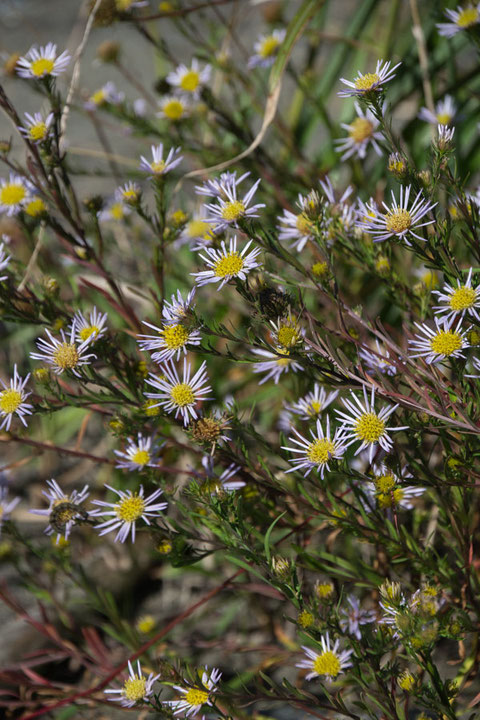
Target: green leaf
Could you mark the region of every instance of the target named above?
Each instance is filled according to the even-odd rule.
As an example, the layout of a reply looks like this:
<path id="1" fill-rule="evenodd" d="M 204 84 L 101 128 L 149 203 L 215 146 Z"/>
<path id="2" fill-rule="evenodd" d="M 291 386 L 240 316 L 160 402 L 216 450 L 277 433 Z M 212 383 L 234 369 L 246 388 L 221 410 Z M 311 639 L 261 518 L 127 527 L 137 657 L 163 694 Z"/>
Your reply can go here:
<path id="1" fill-rule="evenodd" d="M 277 523 L 286 513 L 285 511 L 275 519 L 270 526 L 267 531 L 265 535 L 264 544 L 265 553 L 266 557 L 268 563 L 270 563 L 271 556 L 269 544 L 271 534 L 274 528 Z"/>

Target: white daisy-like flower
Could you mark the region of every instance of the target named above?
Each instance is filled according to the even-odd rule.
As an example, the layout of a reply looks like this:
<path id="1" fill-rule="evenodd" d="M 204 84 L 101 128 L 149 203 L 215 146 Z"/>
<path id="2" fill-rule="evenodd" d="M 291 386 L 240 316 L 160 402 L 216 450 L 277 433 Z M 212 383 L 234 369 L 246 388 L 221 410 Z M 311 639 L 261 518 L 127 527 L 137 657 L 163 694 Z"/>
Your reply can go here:
<path id="1" fill-rule="evenodd" d="M 376 351 L 372 351 L 366 348 L 362 348 L 359 353 L 359 357 L 365 364 L 369 370 L 393 376 L 397 371 L 396 365 L 390 362 L 390 354 L 388 350 L 385 346 L 381 346 L 377 339 L 376 341 L 375 339 Z"/>
<path id="2" fill-rule="evenodd" d="M 310 680 L 315 677 L 320 677 L 324 680 L 329 681 L 333 680 L 347 668 L 353 666 L 349 659 L 353 650 L 347 650 L 339 651 L 339 639 L 331 646 L 329 634 L 327 631 L 326 635 L 321 637 L 321 652 L 318 653 L 305 646 L 302 647 L 307 657 L 296 664 L 296 667 L 311 670 L 306 676 L 306 680 Z"/>
<path id="3" fill-rule="evenodd" d="M 166 80 L 172 86 L 178 88 L 178 90 L 195 98 L 199 96 L 202 87 L 209 82 L 211 74 L 211 66 L 208 64 L 201 68 L 198 60 L 194 58 L 189 68 L 184 64 L 180 64 L 176 69 L 168 74 Z"/>
<path id="4" fill-rule="evenodd" d="M 82 343 L 89 340 L 92 345 L 99 339 L 105 335 L 107 331 L 106 323 L 108 319 L 107 313 L 100 313 L 95 306 L 86 317 L 80 310 L 75 313 L 72 323 L 69 328 L 70 333 L 75 323 L 75 342 Z"/>
<path id="5" fill-rule="evenodd" d="M 137 661 L 137 672 L 134 671 L 130 661 L 128 661 L 129 676 L 122 688 L 105 690 L 104 693 L 117 696 L 107 698 L 113 701 L 119 701 L 123 707 L 131 708 L 143 702 L 146 702 L 153 693 L 153 685 L 160 676 L 159 674 L 155 675 L 151 672 L 147 677 L 143 675 L 141 668 L 140 661 Z"/>
<path id="6" fill-rule="evenodd" d="M 228 250 L 223 239 L 220 250 L 208 247 L 203 251 L 207 254 L 200 253 L 200 257 L 204 260 L 209 269 L 195 273 L 191 273 L 194 277 L 197 285 L 202 286 L 209 283 L 219 282 L 218 291 L 229 281 L 235 278 L 245 280 L 248 273 L 255 268 L 260 267 L 261 263 L 256 262 L 256 259 L 261 252 L 261 248 L 255 248 L 247 252 L 253 240 L 249 240 L 241 252 L 237 251 L 237 239 L 235 235 L 234 237 L 230 239 Z"/>
<path id="7" fill-rule="evenodd" d="M 33 46 L 25 56 L 20 57 L 16 64 L 16 69 L 17 73 L 20 77 L 38 79 L 50 76 L 56 77 L 66 70 L 71 59 L 70 55 L 66 50 L 57 56 L 57 48 L 56 44 L 50 42 L 45 46 Z"/>
<path id="8" fill-rule="evenodd" d="M 195 186 L 195 190 L 196 194 L 208 197 L 220 197 L 227 198 L 224 188 L 229 187 L 233 185 L 237 186 L 246 178 L 250 175 L 250 171 L 246 172 L 237 179 L 237 172 L 226 171 L 217 178 L 209 179 L 204 182 L 203 185 Z"/>
<path id="9" fill-rule="evenodd" d="M 335 400 L 338 395 L 338 391 L 332 391 L 327 394 L 324 388 L 319 385 L 319 383 L 314 383 L 314 390 L 308 393 L 296 402 L 291 405 L 286 406 L 286 409 L 298 416 L 303 420 L 310 420 L 317 417 Z"/>
<path id="10" fill-rule="evenodd" d="M 187 346 L 198 346 L 201 342 L 201 335 L 199 331 L 195 329 L 190 329 L 181 323 L 166 323 L 163 327 L 159 327 L 145 321 L 142 321 L 144 325 L 156 331 L 157 335 L 145 335 L 141 334 L 137 336 L 137 341 L 141 350 L 150 352 L 155 350 L 151 357 L 153 361 L 160 363 L 164 361 L 176 359 L 178 361 L 182 354 L 187 355 Z"/>
<path id="11" fill-rule="evenodd" d="M 248 59 L 248 68 L 250 69 L 257 66 L 268 67 L 273 64 L 278 53 L 279 48 L 284 41 L 286 33 L 286 29 L 276 29 L 269 33 L 260 35 L 254 45 L 254 54 Z"/>
<path id="12" fill-rule="evenodd" d="M 50 131 L 50 127 L 54 117 L 53 112 L 47 115 L 37 112 L 32 115 L 29 113 L 24 113 L 25 121 L 25 125 L 17 127 L 21 134 L 33 143 L 40 143 L 46 140 Z"/>
<path id="13" fill-rule="evenodd" d="M 77 328 L 75 318 L 69 329 L 69 337 L 66 336 L 63 330 L 60 330 L 61 340 L 54 337 L 47 328 L 45 331 L 49 339 L 47 340 L 40 338 L 35 341 L 40 352 L 29 353 L 31 358 L 44 361 L 51 366 L 56 374 L 60 374 L 66 370 L 71 370 L 76 376 L 80 376 L 78 368 L 89 363 L 97 357 L 93 353 L 85 354 L 92 341 L 92 335 L 82 342 L 77 345 L 76 340 Z"/>
<path id="14" fill-rule="evenodd" d="M 467 279 L 463 284 L 457 278 L 457 288 L 445 282 L 442 291 L 434 290 L 431 293 L 437 295 L 442 304 L 434 307 L 433 308 L 437 315 L 444 315 L 447 320 L 459 315 L 463 317 L 466 313 L 471 315 L 480 321 L 480 316 L 478 312 L 480 308 L 480 284 L 472 288 L 472 278 L 473 268 L 470 268 Z"/>
<path id="15" fill-rule="evenodd" d="M 88 110 L 93 110 L 106 104 L 117 105 L 121 104 L 124 101 L 125 97 L 124 93 L 118 91 L 114 82 L 108 81 L 107 83 L 93 93 L 84 104 L 84 108 Z"/>
<path id="16" fill-rule="evenodd" d="M 361 640 L 361 633 L 360 626 L 374 622 L 376 619 L 376 613 L 372 610 L 365 610 L 361 609 L 358 599 L 353 595 L 349 594 L 347 598 L 347 601 L 350 607 L 341 609 L 339 623 L 341 628 L 344 632 L 354 636 L 359 640 Z"/>
<path id="17" fill-rule="evenodd" d="M 2 526 L 5 521 L 10 519 L 10 515 L 14 509 L 20 501 L 19 497 L 14 498 L 7 502 L 8 491 L 8 487 L 5 473 L 2 473 L 0 477 L 0 535 L 1 533 Z"/>
<path id="18" fill-rule="evenodd" d="M 163 160 L 163 151 L 164 153 L 163 143 L 161 143 L 157 146 L 151 145 L 152 161 L 147 160 L 144 156 L 141 156 L 140 168 L 153 176 L 158 176 L 163 175 L 169 172 L 179 165 L 184 157 L 178 154 L 182 151 L 180 147 L 170 149 L 166 158 Z"/>
<path id="19" fill-rule="evenodd" d="M 188 717 L 196 715 L 204 705 L 212 706 L 212 702 L 211 695 L 216 692 L 218 683 L 222 674 L 218 669 L 213 668 L 210 674 L 206 665 L 201 680 L 201 687 L 191 686 L 180 686 L 174 685 L 175 689 L 184 695 L 180 700 L 164 701 L 164 704 L 169 706 L 173 711 L 174 716 L 181 715 Z"/>
<path id="20" fill-rule="evenodd" d="M 282 448 L 292 453 L 297 453 L 300 455 L 291 460 L 293 467 L 288 470 L 287 473 L 293 472 L 305 468 L 304 478 L 314 469 L 318 472 L 323 480 L 325 470 L 330 471 L 329 461 L 335 459 L 340 459 L 345 451 L 346 447 L 343 443 L 343 438 L 341 428 L 337 428 L 333 437 L 331 437 L 330 426 L 330 420 L 327 414 L 326 421 L 326 432 L 324 432 L 320 418 L 316 422 L 316 433 L 310 428 L 311 440 L 307 439 L 292 427 L 292 430 L 296 438 L 292 436 L 288 439 L 299 447 L 294 448 L 287 446 L 282 446 Z"/>
<path id="21" fill-rule="evenodd" d="M 453 97 L 449 95 L 446 95 L 443 100 L 438 101 L 435 105 L 435 112 L 430 111 L 428 108 L 424 107 L 421 108 L 418 114 L 419 119 L 434 125 L 451 125 L 456 114 L 457 110 Z"/>
<path id="22" fill-rule="evenodd" d="M 121 222 L 128 216 L 131 214 L 131 208 L 121 199 L 115 198 L 107 203 L 106 207 L 101 210 L 98 214 L 98 217 L 101 222 Z"/>
<path id="23" fill-rule="evenodd" d="M 348 86 L 348 90 L 342 90 L 337 93 L 340 97 L 358 96 L 362 97 L 374 92 L 379 92 L 383 89 L 383 85 L 391 80 L 395 77 L 395 70 L 401 65 L 401 61 L 391 68 L 391 61 L 385 62 L 382 60 L 378 60 L 376 66 L 375 72 L 363 74 L 359 71 L 357 76 L 353 82 L 341 77 L 341 82 Z"/>
<path id="24" fill-rule="evenodd" d="M 9 255 L 5 251 L 5 247 L 3 241 L 0 244 L 0 273 L 7 268 L 11 259 Z M 0 277 L 0 281 L 6 280 L 8 278 L 8 274 Z M 3 238 L 6 236 L 2 236 L 2 240 Z"/>
<path id="25" fill-rule="evenodd" d="M 168 413 L 175 413 L 175 418 L 181 415 L 186 426 L 191 419 L 197 419 L 198 415 L 195 407 L 199 401 L 213 399 L 207 395 L 212 390 L 208 383 L 205 360 L 192 378 L 191 375 L 191 365 L 184 359 L 182 380 L 180 379 L 177 368 L 170 362 L 160 366 L 162 377 L 157 377 L 152 374 L 145 382 L 161 392 L 145 393 L 146 397 L 157 401 L 152 407 L 160 406 Z"/>
<path id="26" fill-rule="evenodd" d="M 215 238 L 214 226 L 204 220 L 199 216 L 194 216 L 191 220 L 186 223 L 175 242 L 175 247 L 180 247 L 188 242 L 191 250 L 200 250 L 210 246 Z"/>
<path id="27" fill-rule="evenodd" d="M 415 322 L 416 327 L 420 330 L 424 337 L 417 333 L 414 340 L 409 340 L 409 349 L 414 352 L 408 356 L 411 358 L 423 357 L 428 364 L 434 364 L 439 363 L 449 358 L 456 358 L 460 357 L 464 358 L 463 350 L 469 347 L 469 343 L 466 334 L 468 330 L 462 330 L 461 326 L 462 322 L 462 316 L 458 320 L 457 325 L 452 327 L 456 317 L 454 314 L 450 319 L 434 317 L 435 328 L 431 328 L 426 323 L 420 324 Z"/>
<path id="28" fill-rule="evenodd" d="M 451 22 L 445 23 L 438 23 L 436 26 L 440 35 L 448 38 L 452 37 L 459 32 L 470 28 L 476 25 L 480 22 L 480 3 L 475 4 L 470 4 L 464 7 L 457 6 L 457 10 L 445 9 L 445 13 Z"/>
<path id="29" fill-rule="evenodd" d="M 57 532 L 56 545 L 62 536 L 67 540 L 73 527 L 77 521 L 81 521 L 87 519 L 88 513 L 80 507 L 89 495 L 89 488 L 87 484 L 79 493 L 75 489 L 71 494 L 66 495 L 55 480 L 51 479 L 47 483 L 49 489 L 41 492 L 47 499 L 50 506 L 46 509 L 32 509 L 28 512 L 39 515 L 48 516 L 49 522 L 45 530 L 46 535 L 51 535 Z"/>
<path id="30" fill-rule="evenodd" d="M 348 132 L 348 137 L 339 139 L 334 141 L 337 146 L 335 151 L 344 153 L 340 159 L 345 160 L 353 156 L 364 159 L 370 144 L 378 155 L 382 155 L 382 150 L 377 141 L 381 141 L 383 137 L 382 133 L 377 131 L 379 122 L 370 109 L 367 108 L 364 112 L 358 102 L 355 102 L 355 109 L 358 116 L 349 124 L 342 123 L 340 126 Z"/>
<path id="31" fill-rule="evenodd" d="M 342 439 L 347 447 L 356 442 L 361 442 L 355 453 L 356 456 L 364 449 L 369 448 L 369 460 L 371 464 L 375 450 L 378 446 L 388 453 L 394 444 L 387 432 L 409 429 L 407 426 L 397 427 L 387 427 L 386 422 L 390 415 L 398 408 L 398 404 L 389 407 L 384 405 L 378 414 L 375 409 L 375 390 L 373 386 L 369 400 L 365 386 L 363 386 L 363 402 L 351 391 L 352 400 L 343 398 L 342 401 L 349 414 L 339 410 L 334 410 L 342 423 L 343 434 Z"/>
<path id="32" fill-rule="evenodd" d="M 455 127 L 449 127 L 446 125 L 437 125 L 437 138 L 436 143 L 439 149 L 442 150 L 448 149 L 452 142 L 455 131 Z"/>
<path id="33" fill-rule="evenodd" d="M 253 373 L 266 373 L 265 377 L 259 382 L 260 386 L 272 378 L 275 384 L 278 384 L 280 377 L 290 371 L 294 372 L 303 371 L 303 366 L 291 357 L 288 350 L 281 348 L 277 348 L 275 352 L 260 348 L 254 348 L 252 352 L 257 355 L 266 359 L 255 363 L 253 369 Z"/>
<path id="34" fill-rule="evenodd" d="M 412 498 L 421 496 L 425 491 L 424 487 L 404 485 L 405 480 L 412 477 L 412 475 L 405 466 L 401 468 L 400 476 L 398 476 L 385 465 L 373 465 L 373 479 L 372 483 L 368 483 L 372 488 L 368 488 L 374 497 L 377 505 L 381 509 L 399 508 L 410 509 L 414 507 L 411 501 Z"/>
<path id="35" fill-rule="evenodd" d="M 159 102 L 159 111 L 157 114 L 158 117 L 174 122 L 178 122 L 189 116 L 191 109 L 188 97 L 179 95 L 165 95 Z"/>
<path id="36" fill-rule="evenodd" d="M 119 541 L 123 543 L 127 540 L 130 533 L 132 542 L 135 542 L 136 524 L 138 520 L 143 519 L 147 525 L 150 525 L 150 519 L 161 517 L 161 512 L 167 508 L 168 503 L 164 502 L 157 503 L 155 502 L 163 493 L 162 489 L 158 489 L 145 499 L 143 487 L 141 484 L 138 493 L 130 490 L 124 492 L 105 484 L 106 488 L 119 495 L 119 500 L 113 503 L 96 500 L 91 502 L 100 508 L 90 513 L 90 517 L 107 517 L 107 521 L 95 526 L 95 530 L 100 530 L 100 537 L 112 531 L 118 530 L 115 538 L 115 542 Z"/>
<path id="37" fill-rule="evenodd" d="M 287 350 L 297 347 L 303 343 L 305 334 L 305 330 L 300 327 L 298 318 L 292 315 L 290 309 L 287 317 L 279 317 L 276 321 L 270 320 L 270 323 L 273 329 L 273 344 Z"/>
<path id="38" fill-rule="evenodd" d="M 129 181 L 122 186 L 118 187 L 115 191 L 115 199 L 118 201 L 122 201 L 128 205 L 136 205 L 140 198 L 142 190 L 139 184 L 133 181 Z"/>
<path id="39" fill-rule="evenodd" d="M 213 225 L 216 233 L 222 232 L 231 226 L 238 227 L 238 221 L 258 217 L 258 209 L 265 207 L 265 204 L 258 204 L 249 206 L 259 185 L 260 180 L 259 178 L 241 200 L 237 198 L 237 183 L 224 183 L 222 187 L 221 192 L 216 198 L 216 204 L 208 203 L 204 206 L 208 215 L 202 219 Z"/>
<path id="40" fill-rule="evenodd" d="M 400 187 L 400 199 L 398 203 L 392 190 L 392 206 L 388 207 L 386 203 L 382 202 L 385 213 L 380 212 L 373 205 L 360 203 L 361 209 L 361 218 L 357 220 L 357 225 L 364 231 L 373 236 L 374 242 L 380 242 L 392 238 L 404 240 L 407 245 L 412 246 L 406 236 L 410 235 L 424 242 L 425 238 L 413 231 L 433 223 L 434 219 L 420 222 L 437 204 L 424 199 L 422 191 L 419 191 L 413 203 L 409 206 L 409 202 L 412 186 L 410 185 L 405 188 Z"/>
<path id="41" fill-rule="evenodd" d="M 10 172 L 9 179 L 4 178 L 0 179 L 0 213 L 4 212 L 10 216 L 17 214 L 23 207 L 29 198 L 29 194 L 31 191 L 31 187 L 30 183 L 20 176 Z"/>
<path id="42" fill-rule="evenodd" d="M 189 291 L 185 300 L 183 298 L 181 291 L 177 289 L 177 295 L 172 294 L 170 303 L 165 299 L 162 309 L 162 313 L 165 323 L 172 324 L 176 324 L 182 322 L 187 317 L 191 310 L 195 305 L 194 300 L 196 292 L 195 286 L 191 291 Z"/>
<path id="43" fill-rule="evenodd" d="M 214 458 L 210 455 L 206 455 L 202 457 L 201 462 L 205 472 L 206 477 L 204 482 L 212 494 L 216 494 L 220 491 L 233 492 L 245 486 L 245 482 L 239 479 L 231 480 L 238 472 L 242 467 L 238 464 L 232 463 L 219 475 L 214 471 Z"/>
<path id="44" fill-rule="evenodd" d="M 278 237 L 280 241 L 286 241 L 291 242 L 289 248 L 296 248 L 298 252 L 301 252 L 307 243 L 315 238 L 315 223 L 306 211 L 309 201 L 309 196 L 304 196 L 300 194 L 298 196 L 297 205 L 301 212 L 297 214 L 285 209 L 283 211 L 283 215 L 278 218 Z"/>
<path id="45" fill-rule="evenodd" d="M 114 450 L 114 452 L 120 460 L 116 465 L 117 468 L 126 469 L 130 471 L 134 471 L 141 470 L 145 467 L 154 467 L 158 461 L 158 452 L 161 446 L 155 443 L 153 437 L 144 437 L 139 431 L 136 442 L 133 438 L 127 438 L 128 444 L 124 451 Z"/>
<path id="46" fill-rule="evenodd" d="M 30 376 L 30 372 L 23 380 L 19 375 L 17 371 L 17 365 L 14 365 L 14 375 L 7 385 L 0 377 L 0 383 L 4 390 L 0 389 L 0 414 L 3 418 L 0 428 L 9 431 L 13 416 L 17 415 L 25 427 L 28 425 L 23 415 L 31 415 L 33 406 L 25 401 L 32 392 L 25 392 L 25 388 Z"/>

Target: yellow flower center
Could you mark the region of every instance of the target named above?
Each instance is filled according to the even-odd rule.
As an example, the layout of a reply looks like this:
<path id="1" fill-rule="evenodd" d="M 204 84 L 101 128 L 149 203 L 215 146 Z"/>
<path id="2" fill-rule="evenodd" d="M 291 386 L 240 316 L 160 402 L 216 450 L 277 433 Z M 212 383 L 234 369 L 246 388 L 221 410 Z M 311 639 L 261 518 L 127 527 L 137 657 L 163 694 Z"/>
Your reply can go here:
<path id="1" fill-rule="evenodd" d="M 244 265 L 244 261 L 240 255 L 236 252 L 232 252 L 221 258 L 215 265 L 214 270 L 214 274 L 218 277 L 235 276 L 241 271 Z"/>
<path id="2" fill-rule="evenodd" d="M 156 624 L 155 618 L 151 615 L 146 615 L 139 618 L 137 622 L 137 630 L 143 634 L 147 634 L 151 632 L 154 628 Z"/>
<path id="3" fill-rule="evenodd" d="M 278 330 L 277 335 L 278 343 L 286 348 L 291 347 L 298 343 L 300 339 L 300 335 L 297 331 L 295 327 L 287 326 L 283 326 Z"/>
<path id="4" fill-rule="evenodd" d="M 11 414 L 15 412 L 20 406 L 22 402 L 22 394 L 18 391 L 14 389 L 7 389 L 0 393 L 0 410 L 7 414 Z"/>
<path id="5" fill-rule="evenodd" d="M 321 403 L 317 401 L 312 401 L 309 405 L 307 409 L 307 411 L 308 415 L 313 416 L 314 416 L 320 413 L 322 408 Z"/>
<path id="6" fill-rule="evenodd" d="M 297 217 L 296 222 L 296 226 L 298 231 L 303 235 L 311 235 L 313 223 L 304 213 L 300 213 Z"/>
<path id="7" fill-rule="evenodd" d="M 171 397 L 174 404 L 179 407 L 184 407 L 195 403 L 195 396 L 193 391 L 190 385 L 186 383 L 180 383 L 171 388 Z"/>
<path id="8" fill-rule="evenodd" d="M 117 220 L 121 220 L 124 218 L 125 214 L 125 210 L 123 204 L 120 202 L 116 203 L 113 203 L 110 208 L 110 214 L 113 219 Z"/>
<path id="9" fill-rule="evenodd" d="M 115 509 L 118 518 L 125 522 L 135 522 L 143 514 L 145 507 L 145 503 L 143 498 L 137 494 L 133 494 L 132 496 L 122 499 Z"/>
<path id="10" fill-rule="evenodd" d="M 75 367 L 79 360 L 79 355 L 75 344 L 66 343 L 62 343 L 54 350 L 53 357 L 54 363 L 59 367 L 63 369 L 70 369 Z"/>
<path id="11" fill-rule="evenodd" d="M 355 424 L 354 431 L 358 438 L 367 443 L 376 443 L 385 432 L 385 423 L 374 412 L 369 412 L 363 414 L 357 421 Z"/>
<path id="12" fill-rule="evenodd" d="M 333 455 L 335 451 L 335 445 L 331 440 L 327 438 L 318 439 L 311 443 L 307 451 L 307 456 L 308 460 L 319 465 L 326 464 Z"/>
<path id="13" fill-rule="evenodd" d="M 79 335 L 82 341 L 84 341 L 88 339 L 93 335 L 93 336 L 97 336 L 99 332 L 99 328 L 96 326 L 90 326 L 88 327 L 83 328 L 79 331 Z"/>
<path id="14" fill-rule="evenodd" d="M 53 506 L 49 519 L 51 524 L 56 528 L 65 528 L 68 522 L 75 520 L 78 516 L 77 508 L 73 503 L 72 505 L 69 497 L 68 497 L 56 501 Z"/>
<path id="15" fill-rule="evenodd" d="M 179 325 L 168 326 L 162 331 L 163 337 L 166 347 L 170 350 L 181 348 L 188 342 L 189 336 L 188 330 L 183 326 L 179 324 Z"/>
<path id="16" fill-rule="evenodd" d="M 127 700 L 132 701 L 138 702 L 142 700 L 145 695 L 146 689 L 146 678 L 143 676 L 139 676 L 135 675 L 134 677 L 130 677 L 125 683 L 123 688 L 122 693 L 126 698 Z"/>
<path id="17" fill-rule="evenodd" d="M 389 213 L 386 218 L 386 229 L 390 232 L 397 234 L 401 233 L 407 230 L 411 227 L 412 221 L 411 215 L 408 211 L 403 209 L 400 209 L 396 211 Z"/>
<path id="18" fill-rule="evenodd" d="M 375 484 L 378 492 L 383 493 L 388 493 L 394 488 L 395 484 L 395 479 L 393 474 L 388 474 L 375 478 Z"/>
<path id="19" fill-rule="evenodd" d="M 230 222 L 236 220 L 244 215 L 245 211 L 245 205 L 240 201 L 232 201 L 226 203 L 222 209 L 221 215 L 223 219 Z"/>
<path id="20" fill-rule="evenodd" d="M 276 51 L 280 43 L 278 39 L 273 36 L 269 36 L 263 40 L 261 47 L 259 51 L 259 55 L 263 58 L 271 57 Z"/>
<path id="21" fill-rule="evenodd" d="M 47 127 L 44 122 L 40 122 L 31 126 L 29 129 L 29 134 L 30 138 L 34 141 L 38 141 L 42 140 L 46 137 L 47 133 Z"/>
<path id="22" fill-rule="evenodd" d="M 169 101 L 163 105 L 163 112 L 167 118 L 173 120 L 177 120 L 181 118 L 184 112 L 184 106 L 182 102 L 176 99 Z"/>
<path id="23" fill-rule="evenodd" d="M 143 405 L 143 410 L 146 416 L 150 417 L 154 417 L 158 415 L 160 412 L 160 410 L 158 406 L 156 406 L 155 401 L 152 399 L 148 399 Z"/>
<path id="24" fill-rule="evenodd" d="M 11 205 L 11 206 L 19 204 L 26 196 L 26 190 L 22 183 L 10 183 L 1 188 L 0 193 L 0 203 L 4 205 Z"/>
<path id="25" fill-rule="evenodd" d="M 438 279 L 434 271 L 429 270 L 422 274 L 421 279 L 426 288 L 431 290 L 438 285 Z"/>
<path id="26" fill-rule="evenodd" d="M 206 703 L 209 697 L 208 692 L 195 688 L 193 688 L 188 690 L 188 691 L 184 696 L 185 701 L 191 706 L 195 706 L 202 705 Z"/>
<path id="27" fill-rule="evenodd" d="M 163 173 L 165 169 L 166 165 L 164 161 L 160 160 L 161 161 L 152 162 L 150 166 L 153 172 L 159 174 Z"/>
<path id="28" fill-rule="evenodd" d="M 473 288 L 464 286 L 454 291 L 449 300 L 449 304 L 451 309 L 457 312 L 473 307 L 475 303 L 477 295 Z"/>
<path id="29" fill-rule="evenodd" d="M 317 656 L 313 664 L 314 671 L 319 675 L 327 675 L 335 678 L 341 670 L 341 665 L 340 661 L 335 653 L 329 650 L 327 650 Z"/>
<path id="30" fill-rule="evenodd" d="M 30 67 L 32 74 L 36 77 L 41 77 L 45 75 L 51 74 L 54 69 L 54 60 L 47 58 L 40 58 L 31 62 Z"/>
<path id="31" fill-rule="evenodd" d="M 309 611 L 305 610 L 304 610 L 299 614 L 298 618 L 298 622 L 300 626 L 306 629 L 306 628 L 311 627 L 312 624 L 313 626 L 314 620 L 314 616 Z"/>
<path id="32" fill-rule="evenodd" d="M 138 191 L 134 189 L 124 189 L 122 192 L 122 196 L 125 201 L 130 203 L 135 202 L 138 198 Z"/>
<path id="33" fill-rule="evenodd" d="M 325 262 L 316 262 L 312 267 L 312 272 L 315 276 L 320 277 L 321 277 L 327 274 L 328 270 L 328 264 Z"/>
<path id="34" fill-rule="evenodd" d="M 146 450 L 137 450 L 131 457 L 132 462 L 141 466 L 146 465 L 150 460 L 150 453 Z"/>
<path id="35" fill-rule="evenodd" d="M 458 332 L 450 331 L 439 331 L 430 341 L 430 347 L 433 352 L 441 355 L 450 356 L 456 351 L 462 348 L 463 340 L 462 342 L 462 337 Z"/>
<path id="36" fill-rule="evenodd" d="M 403 160 L 401 160 L 393 159 L 389 161 L 388 167 L 389 171 L 394 173 L 401 174 L 405 171 L 406 167 L 406 166 Z"/>
<path id="37" fill-rule="evenodd" d="M 334 588 L 333 584 L 329 582 L 323 583 L 318 583 L 315 588 L 318 597 L 322 599 L 328 598 L 332 595 Z"/>
<path id="38" fill-rule="evenodd" d="M 193 220 L 188 223 L 187 228 L 187 233 L 190 238 L 203 237 L 209 237 L 210 226 L 207 222 L 200 220 Z"/>
<path id="39" fill-rule="evenodd" d="M 102 88 L 93 93 L 89 99 L 94 105 L 98 106 L 104 103 L 106 99 L 106 93 L 105 89 Z"/>
<path id="40" fill-rule="evenodd" d="M 399 504 L 402 499 L 404 495 L 404 490 L 401 488 L 397 488 L 384 493 L 379 493 L 377 496 L 377 502 L 379 507 L 383 509 L 392 507 Z"/>
<path id="41" fill-rule="evenodd" d="M 45 203 L 39 198 L 35 198 L 28 203 L 25 207 L 25 211 L 28 215 L 32 217 L 36 217 L 44 213 L 46 209 Z"/>
<path id="42" fill-rule="evenodd" d="M 472 25 L 477 23 L 479 19 L 479 14 L 477 8 L 473 7 L 469 7 L 464 9 L 459 13 L 457 21 L 457 25 L 461 28 L 466 28 Z"/>
<path id="43" fill-rule="evenodd" d="M 200 78 L 199 73 L 193 70 L 189 70 L 189 71 L 185 73 L 181 79 L 180 83 L 180 87 L 185 91 L 192 92 L 196 90 L 200 82 Z"/>
<path id="44" fill-rule="evenodd" d="M 437 122 L 437 123 L 443 125 L 447 125 L 451 123 L 452 117 L 449 113 L 441 113 L 436 116 Z"/>
<path id="45" fill-rule="evenodd" d="M 376 83 L 380 82 L 380 76 L 375 73 L 369 73 L 359 76 L 355 81 L 355 88 L 363 92 L 367 92 L 373 89 Z"/>
<path id="46" fill-rule="evenodd" d="M 358 144 L 372 136 L 373 130 L 373 124 L 367 119 L 363 117 L 358 117 L 352 122 L 350 126 L 349 135 L 353 140 L 354 142 Z"/>
<path id="47" fill-rule="evenodd" d="M 398 683 L 401 688 L 407 692 L 412 690 L 415 684 L 415 680 L 413 676 L 407 670 L 399 678 Z"/>

